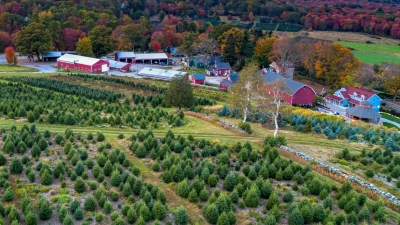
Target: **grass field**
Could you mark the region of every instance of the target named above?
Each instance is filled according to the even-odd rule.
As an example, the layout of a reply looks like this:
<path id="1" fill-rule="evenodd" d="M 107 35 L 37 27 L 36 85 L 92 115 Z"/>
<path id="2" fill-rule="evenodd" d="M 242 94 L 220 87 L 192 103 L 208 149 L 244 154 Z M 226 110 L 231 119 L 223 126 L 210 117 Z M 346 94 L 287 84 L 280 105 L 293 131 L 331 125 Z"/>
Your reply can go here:
<path id="1" fill-rule="evenodd" d="M 353 54 L 359 59 L 364 62 L 368 64 L 380 64 L 385 61 L 390 63 L 391 62 L 400 63 L 400 57 L 396 57 L 396 56 L 378 53 L 369 52 L 357 51 L 353 51 Z"/>
<path id="2" fill-rule="evenodd" d="M 383 53 L 400 54 L 400 46 L 396 45 L 373 44 L 360 43 L 352 42 L 341 41 L 337 42 L 344 46 L 352 48 L 358 51 L 365 51 L 370 52 Z"/>
<path id="3" fill-rule="evenodd" d="M 205 74 L 205 69 L 199 68 L 192 68 L 188 70 L 186 69 L 179 69 L 179 71 L 188 72 L 190 74 L 194 74 L 192 73 L 197 74 Z"/>
<path id="4" fill-rule="evenodd" d="M 0 72 L 36 72 L 39 70 L 32 68 L 20 66 L 16 65 L 18 66 L 12 66 L 4 64 L 0 64 Z"/>

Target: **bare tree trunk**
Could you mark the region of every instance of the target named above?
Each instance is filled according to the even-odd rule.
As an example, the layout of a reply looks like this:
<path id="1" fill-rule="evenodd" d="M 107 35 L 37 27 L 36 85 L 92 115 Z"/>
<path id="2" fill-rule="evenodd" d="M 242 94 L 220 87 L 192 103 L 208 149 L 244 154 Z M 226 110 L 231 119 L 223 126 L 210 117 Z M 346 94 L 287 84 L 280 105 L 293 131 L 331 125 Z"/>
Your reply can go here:
<path id="1" fill-rule="evenodd" d="M 243 123 L 246 122 L 247 116 L 247 109 L 248 111 L 247 105 L 244 109 L 243 116 Z"/>
<path id="2" fill-rule="evenodd" d="M 274 138 L 277 138 L 277 136 L 279 128 L 278 124 L 278 120 L 280 105 L 281 104 L 280 99 L 275 99 L 276 109 L 276 111 L 274 115 L 274 121 L 275 125 Z"/>
<path id="3" fill-rule="evenodd" d="M 38 52 L 36 52 L 36 55 L 38 59 L 38 61 L 42 61 L 40 59 L 40 53 Z"/>

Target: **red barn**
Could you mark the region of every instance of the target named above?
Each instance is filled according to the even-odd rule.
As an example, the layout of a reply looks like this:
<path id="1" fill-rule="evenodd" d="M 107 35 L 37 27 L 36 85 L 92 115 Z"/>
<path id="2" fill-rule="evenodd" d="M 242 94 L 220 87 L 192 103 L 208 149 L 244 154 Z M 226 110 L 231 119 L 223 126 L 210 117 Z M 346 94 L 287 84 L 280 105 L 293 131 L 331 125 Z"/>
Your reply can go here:
<path id="1" fill-rule="evenodd" d="M 206 76 L 203 74 L 194 74 L 191 76 L 191 80 L 193 84 L 200 84 L 204 85 L 205 84 Z"/>
<path id="2" fill-rule="evenodd" d="M 82 56 L 69 54 L 64 54 L 64 55 L 58 58 L 57 61 L 57 66 L 61 68 L 76 70 L 84 72 L 95 73 L 101 72 L 108 71 L 110 65 L 108 61 L 100 59 Z"/>
<path id="3" fill-rule="evenodd" d="M 288 88 L 288 93 L 287 91 L 286 96 L 284 99 L 285 102 L 291 105 L 295 104 L 298 105 L 312 105 L 314 104 L 315 96 L 315 91 L 310 87 L 304 84 L 282 76 L 277 74 L 271 70 L 269 69 L 264 69 L 263 71 L 262 69 L 263 79 L 264 83 L 268 83 L 273 82 L 277 80 L 284 80 Z"/>

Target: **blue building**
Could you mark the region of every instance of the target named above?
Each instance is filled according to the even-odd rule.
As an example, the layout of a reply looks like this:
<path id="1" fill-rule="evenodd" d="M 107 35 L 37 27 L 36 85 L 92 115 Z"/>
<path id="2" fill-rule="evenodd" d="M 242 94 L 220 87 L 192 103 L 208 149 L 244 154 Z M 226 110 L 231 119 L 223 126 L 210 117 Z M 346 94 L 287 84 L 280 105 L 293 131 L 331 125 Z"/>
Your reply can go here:
<path id="1" fill-rule="evenodd" d="M 371 91 L 367 91 L 366 89 L 362 87 L 357 88 L 355 87 L 349 86 L 345 88 L 342 88 L 334 93 L 333 95 L 328 95 L 325 97 L 326 101 L 330 103 L 341 107 L 350 108 L 361 105 L 360 102 L 365 101 L 366 101 L 371 104 L 372 108 L 376 111 L 379 111 L 382 99 L 375 93 Z"/>

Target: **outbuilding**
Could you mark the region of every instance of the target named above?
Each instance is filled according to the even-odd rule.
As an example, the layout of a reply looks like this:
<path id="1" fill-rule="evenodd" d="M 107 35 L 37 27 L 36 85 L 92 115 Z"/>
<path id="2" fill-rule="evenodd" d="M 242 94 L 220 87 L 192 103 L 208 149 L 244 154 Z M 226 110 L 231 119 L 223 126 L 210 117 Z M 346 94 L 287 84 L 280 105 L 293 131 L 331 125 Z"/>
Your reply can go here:
<path id="1" fill-rule="evenodd" d="M 94 58 L 82 56 L 69 54 L 65 54 L 63 55 L 57 59 L 57 66 L 61 68 L 68 69 L 76 70 L 84 72 L 94 73 L 98 73 L 108 71 L 110 66 L 110 63 L 106 60 Z"/>
<path id="2" fill-rule="evenodd" d="M 206 80 L 206 76 L 203 74 L 194 74 L 191 76 L 191 80 L 193 84 L 200 84 L 204 85 Z"/>
<path id="3" fill-rule="evenodd" d="M 373 123 L 378 124 L 380 120 L 381 116 L 381 114 L 375 110 L 374 109 L 372 104 L 365 100 L 359 103 L 359 105 L 354 105 L 356 106 L 347 109 L 346 112 L 346 116 L 354 120 L 360 120 L 369 123 Z"/>
<path id="4" fill-rule="evenodd" d="M 129 63 L 120 62 L 113 60 L 108 60 L 108 61 L 110 64 L 110 70 L 127 71 L 129 71 L 131 67 L 131 64 Z"/>
<path id="5" fill-rule="evenodd" d="M 170 80 L 177 75 L 182 76 L 188 76 L 188 73 L 186 72 L 181 71 L 167 70 L 159 69 L 148 67 L 144 67 L 138 74 L 145 78 L 156 79 L 160 80 L 164 80 L 168 81 Z"/>
<path id="6" fill-rule="evenodd" d="M 291 105 L 312 105 L 314 104 L 315 96 L 315 92 L 312 88 L 307 85 L 304 84 L 285 77 L 275 73 L 272 69 L 264 69 L 262 70 L 263 82 L 265 83 L 269 83 L 273 82 L 277 80 L 282 80 L 285 82 L 288 89 L 285 93 L 285 97 L 283 100 L 287 103 Z"/>
<path id="7" fill-rule="evenodd" d="M 150 53 L 136 54 L 133 52 L 117 52 L 115 55 L 115 61 L 123 62 L 128 63 L 132 63 L 153 64 L 160 64 L 162 61 L 166 66 L 168 63 L 168 56 L 164 53 Z"/>

